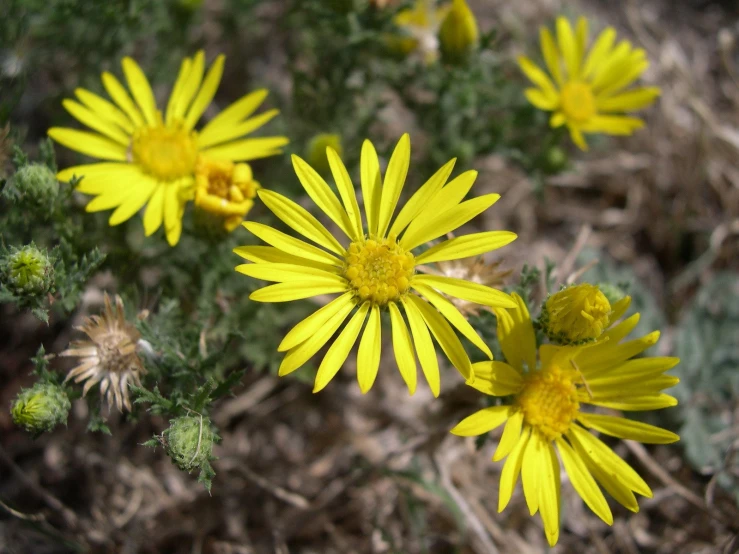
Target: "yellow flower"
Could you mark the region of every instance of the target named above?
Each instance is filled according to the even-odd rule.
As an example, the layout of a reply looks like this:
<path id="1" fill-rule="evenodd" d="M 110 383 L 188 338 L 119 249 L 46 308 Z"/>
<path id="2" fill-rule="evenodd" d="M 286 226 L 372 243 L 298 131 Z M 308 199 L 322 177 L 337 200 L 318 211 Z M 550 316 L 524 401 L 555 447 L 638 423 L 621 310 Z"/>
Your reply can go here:
<path id="1" fill-rule="evenodd" d="M 137 345 L 141 335 L 134 326 L 126 320 L 121 297 L 115 296 L 116 306 L 114 311 L 107 293 L 105 296 L 105 313 L 101 316 L 94 316 L 86 318 L 82 326 L 76 328 L 87 334 L 90 340 L 76 341 L 72 343 L 70 348 L 59 354 L 63 357 L 77 357 L 82 362 L 68 373 L 65 382 L 73 378 L 76 383 L 84 381 L 83 396 L 94 386 L 99 383 L 101 395 L 106 395 L 109 408 L 114 401 L 119 411 L 131 410 L 128 384 L 132 383 L 140 386 L 140 377 L 146 371 L 137 353 Z"/>
<path id="2" fill-rule="evenodd" d="M 586 283 L 569 286 L 549 296 L 544 304 L 539 322 L 544 332 L 551 341 L 560 344 L 583 344 L 598 339 L 611 324 L 621 318 L 630 305 L 631 298 L 627 296 L 618 301 L 612 306 L 599 287 Z"/>
<path id="3" fill-rule="evenodd" d="M 458 63 L 464 60 L 477 43 L 479 34 L 476 19 L 465 0 L 453 0 L 452 6 L 444 18 L 439 31 L 439 36 L 441 51 L 445 58 L 452 62 Z"/>
<path id="4" fill-rule="evenodd" d="M 615 45 L 616 31 L 609 27 L 599 35 L 590 51 L 586 53 L 588 42 L 588 24 L 585 18 L 580 18 L 574 31 L 566 18 L 560 16 L 556 22 L 557 42 L 548 29 L 542 27 L 540 31 L 541 48 L 549 76 L 527 57 L 521 56 L 518 60 L 520 67 L 536 87 L 525 90 L 526 98 L 537 108 L 554 112 L 549 122 L 552 127 L 567 125 L 573 141 L 583 150 L 588 150 L 583 133 L 604 133 L 614 135 L 629 135 L 644 125 L 643 120 L 621 114 L 649 106 L 660 93 L 660 88 L 654 87 L 626 90 L 648 67 L 645 51 L 624 40 Z"/>
<path id="5" fill-rule="evenodd" d="M 662 357 L 632 358 L 656 343 L 660 333 L 656 331 L 638 339 L 622 342 L 639 321 L 639 314 L 633 315 L 607 331 L 600 341 L 581 347 L 544 345 L 539 348 L 539 366 L 533 326 L 525 303 L 515 294 L 516 310 L 495 310 L 498 317 L 498 337 L 507 362 L 482 362 L 472 366 L 477 380 L 471 385 L 487 395 L 500 396 L 515 395 L 512 404 L 485 408 L 464 419 L 450 432 L 462 436 L 482 435 L 506 423 L 493 460 L 497 461 L 507 457 L 501 476 L 498 510 L 502 511 L 507 506 L 520 473 L 526 502 L 532 516 L 540 511 L 549 544 L 553 546 L 558 540 L 560 515 L 560 469 L 555 447 L 574 488 L 592 510 L 610 526 L 614 518 L 598 484 L 629 510 L 638 512 L 638 505 L 633 492 L 651 498 L 651 490 L 641 477 L 603 442 L 587 431 L 587 427 L 606 435 L 648 443 L 665 444 L 680 440 L 677 435 L 661 428 L 616 416 L 596 414 L 582 410 L 585 404 L 617 410 L 632 411 L 654 410 L 677 405 L 677 400 L 661 391 L 676 384 L 679 378 L 663 374 L 679 362 L 678 358 Z"/>
<path id="6" fill-rule="evenodd" d="M 393 21 L 403 34 L 401 37 L 393 36 L 388 37 L 391 48 L 405 55 L 418 52 L 425 63 L 432 63 L 437 59 L 438 55 L 439 42 L 437 34 L 442 21 L 450 9 L 450 5 L 436 8 L 434 0 L 416 0 L 412 8 L 402 10 L 395 15 Z"/>
<path id="7" fill-rule="evenodd" d="M 200 209 L 224 218 L 224 228 L 229 232 L 233 231 L 242 221 L 253 206 L 257 191 L 260 187 L 259 183 L 254 180 L 251 168 L 248 164 L 219 160 L 211 160 L 202 155 L 195 168 L 196 183 L 194 205 Z"/>
<path id="8" fill-rule="evenodd" d="M 415 391 L 417 379 L 414 348 L 433 395 L 439 395 L 440 377 L 433 336 L 453 365 L 469 381 L 474 380 L 470 360 L 452 326 L 492 359 L 492 354 L 461 313 L 442 293 L 483 305 L 501 307 L 515 306 L 509 295 L 491 288 L 451 277 L 417 274 L 415 266 L 479 255 L 510 243 L 517 235 L 506 231 L 482 232 L 446 240 L 416 255 L 411 251 L 465 224 L 497 201 L 500 195 L 490 194 L 463 201 L 478 173 L 469 170 L 445 185 L 456 160 L 446 163 L 411 197 L 393 220 L 410 163 L 410 138 L 405 133 L 395 148 L 382 181 L 378 156 L 370 140 L 363 143 L 360 165 L 361 187 L 365 216 L 363 222 L 353 183 L 341 159 L 332 148 L 326 152 L 339 195 L 302 158 L 292 156 L 294 170 L 308 195 L 349 240 L 339 241 L 307 210 L 280 194 L 263 189 L 258 192 L 260 199 L 280 220 L 318 246 L 293 237 L 260 223 L 246 222 L 243 226 L 271 246 L 243 246 L 234 251 L 252 263 L 238 266 L 236 270 L 251 277 L 279 283 L 254 291 L 249 298 L 262 302 L 282 302 L 335 293 L 341 295 L 292 328 L 278 348 L 286 353 L 279 370 L 281 377 L 298 369 L 323 347 L 353 311 L 354 313 L 322 360 L 316 377 L 314 393 L 324 388 L 343 365 L 367 320 L 359 346 L 357 376 L 362 393 L 371 389 L 378 371 L 381 351 L 381 311 L 389 312 L 396 363 L 412 395 Z"/>
<path id="9" fill-rule="evenodd" d="M 164 115 L 158 108 L 147 78 L 135 61 L 127 57 L 121 62 L 131 96 L 115 76 L 107 72 L 102 74 L 102 82 L 113 103 L 81 87 L 75 90 L 76 100 L 67 99 L 62 103 L 69 113 L 95 132 L 64 128 L 49 128 L 48 135 L 57 142 L 80 153 L 106 161 L 99 163 L 72 167 L 59 172 L 58 178 L 66 182 L 76 175 L 85 177 L 76 190 L 96 196 L 86 207 L 91 212 L 116 208 L 109 220 L 109 225 L 117 225 L 129 219 L 145 206 L 144 227 L 147 236 L 153 234 L 163 223 L 169 245 L 175 245 L 180 237 L 185 203 L 192 198 L 197 158 L 203 153 L 212 159 L 235 162 L 251 160 L 277 154 L 288 141 L 285 137 L 242 138 L 273 118 L 279 112 L 271 110 L 254 117 L 248 117 L 260 106 L 268 91 L 259 90 L 245 96 L 216 116 L 199 132 L 194 128 L 212 100 L 220 82 L 225 58 L 220 54 L 206 74 L 204 53 L 200 51 L 193 57 L 183 61 Z"/>

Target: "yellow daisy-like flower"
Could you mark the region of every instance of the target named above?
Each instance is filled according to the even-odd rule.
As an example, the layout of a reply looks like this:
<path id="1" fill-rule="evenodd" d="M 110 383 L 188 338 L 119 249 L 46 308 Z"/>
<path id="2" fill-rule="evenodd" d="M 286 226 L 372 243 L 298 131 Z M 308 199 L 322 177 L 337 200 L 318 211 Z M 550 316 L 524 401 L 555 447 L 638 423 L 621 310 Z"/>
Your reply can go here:
<path id="1" fill-rule="evenodd" d="M 196 183 L 194 203 L 197 208 L 223 218 L 224 228 L 229 232 L 233 231 L 243 220 L 253 206 L 257 191 L 260 187 L 259 183 L 253 179 L 253 174 L 250 166 L 245 163 L 235 164 L 229 161 L 212 160 L 202 156 L 196 167 Z"/>
<path id="2" fill-rule="evenodd" d="M 281 194 L 262 189 L 258 193 L 261 200 L 280 220 L 318 246 L 303 241 L 260 223 L 246 222 L 243 226 L 271 246 L 243 246 L 234 251 L 251 262 L 235 269 L 251 277 L 279 283 L 254 291 L 249 298 L 262 302 L 282 302 L 335 293 L 342 294 L 294 327 L 284 338 L 278 350 L 287 352 L 278 371 L 281 376 L 291 373 L 303 365 L 327 343 L 353 311 L 351 318 L 328 350 L 317 371 L 314 392 L 322 390 L 344 364 L 366 321 L 358 352 L 358 382 L 363 393 L 371 388 L 378 372 L 381 349 L 381 311 L 389 313 L 395 357 L 402 376 L 412 394 L 416 391 L 417 375 L 414 348 L 434 396 L 440 392 L 439 368 L 432 336 L 436 339 L 446 356 L 468 381 L 474 380 L 470 360 L 452 326 L 492 359 L 491 352 L 457 308 L 443 294 L 488 306 L 507 307 L 516 306 L 507 294 L 483 285 L 449 277 L 416 273 L 416 266 L 479 255 L 510 243 L 517 235 L 507 231 L 483 232 L 446 240 L 414 256 L 413 250 L 465 224 L 497 201 L 499 194 L 490 194 L 463 201 L 475 181 L 477 171 L 467 171 L 446 184 L 456 160 L 446 163 L 414 194 L 393 219 L 409 167 L 411 141 L 406 133 L 396 145 L 381 183 L 380 165 L 374 146 L 366 139 L 361 150 L 361 188 L 365 211 L 364 224 L 352 181 L 341 159 L 332 148 L 326 148 L 329 165 L 339 193 L 339 198 L 314 169 L 296 155 L 292 159 L 295 172 L 308 195 L 348 238 L 342 243 L 306 210 Z"/>
<path id="3" fill-rule="evenodd" d="M 403 36 L 399 37 L 394 36 L 388 37 L 390 47 L 406 55 L 417 51 L 425 63 L 433 63 L 438 57 L 439 44 L 438 33 L 442 22 L 451 8 L 451 4 L 440 7 L 436 7 L 434 0 L 416 0 L 412 7 L 398 12 L 393 19 L 394 24 L 402 31 Z"/>
<path id="4" fill-rule="evenodd" d="M 653 444 L 666 444 L 680 440 L 676 434 L 658 427 L 612 415 L 602 415 L 584 411 L 585 404 L 617 410 L 632 411 L 654 410 L 677 405 L 677 400 L 661 391 L 678 383 L 678 378 L 664 374 L 679 362 L 678 358 L 663 357 L 632 358 L 656 343 L 660 333 L 656 331 L 638 339 L 622 342 L 638 323 L 638 313 L 609 329 L 598 342 L 582 347 L 544 345 L 539 348 L 539 366 L 533 326 L 526 305 L 515 293 L 516 310 L 495 310 L 498 317 L 498 337 L 507 362 L 482 362 L 472 366 L 476 379 L 472 386 L 484 393 L 495 396 L 515 395 L 512 404 L 485 408 L 464 419 L 450 432 L 462 436 L 480 435 L 506 424 L 492 460 L 497 461 L 507 457 L 501 476 L 498 508 L 500 512 L 508 505 L 520 473 L 522 479 L 524 496 L 531 515 L 540 512 L 548 542 L 553 546 L 558 540 L 560 516 L 560 468 L 557 452 L 576 491 L 596 514 L 610 526 L 614 521 L 600 486 L 629 510 L 637 513 L 638 507 L 634 492 L 647 497 L 653 496 L 650 488 L 638 474 L 603 442 L 586 429 L 592 429 L 606 435 Z"/>
<path id="5" fill-rule="evenodd" d="M 164 223 L 168 244 L 175 245 L 180 237 L 185 203 L 193 197 L 194 173 L 200 154 L 212 159 L 235 162 L 252 160 L 278 154 L 288 141 L 285 137 L 242 138 L 278 115 L 275 109 L 250 118 L 267 95 L 267 90 L 259 90 L 246 95 L 215 117 L 199 132 L 194 128 L 214 97 L 222 75 L 225 57 L 221 54 L 205 73 L 205 54 L 201 51 L 183 61 L 164 115 L 158 108 L 149 82 L 137 62 L 127 57 L 121 62 L 130 93 L 111 72 L 102 73 L 102 82 L 113 103 L 81 87 L 75 90 L 77 100 L 65 99 L 63 105 L 70 114 L 94 132 L 65 128 L 52 128 L 47 132 L 53 140 L 71 149 L 106 162 L 72 167 L 59 172 L 58 178 L 66 182 L 74 176 L 85 176 L 76 190 L 96 196 L 85 208 L 91 212 L 116 208 L 109 220 L 109 225 L 117 225 L 129 219 L 145 206 L 144 227 L 147 236 L 153 234 Z"/>
<path id="6" fill-rule="evenodd" d="M 575 345 L 590 342 L 599 338 L 611 325 L 622 317 L 630 305 L 631 299 L 628 295 L 612 305 L 598 286 L 587 283 L 582 283 L 569 286 L 549 296 L 544 303 L 539 323 L 542 329 L 549 339 L 555 343 Z"/>
<path id="7" fill-rule="evenodd" d="M 588 150 L 583 133 L 602 133 L 614 135 L 628 135 L 645 125 L 641 119 L 621 114 L 649 106 L 661 92 L 658 87 L 637 88 L 625 91 L 648 67 L 645 50 L 634 47 L 626 40 L 616 43 L 616 31 L 610 27 L 604 30 L 587 53 L 588 39 L 588 22 L 581 16 L 574 31 L 566 18 L 558 17 L 556 23 L 556 43 L 551 32 L 545 28 L 540 29 L 541 48 L 548 74 L 526 57 L 517 58 L 521 69 L 536 87 L 525 90 L 526 98 L 537 108 L 554 112 L 549 122 L 552 127 L 567 125 L 573 141 L 583 150 Z"/>

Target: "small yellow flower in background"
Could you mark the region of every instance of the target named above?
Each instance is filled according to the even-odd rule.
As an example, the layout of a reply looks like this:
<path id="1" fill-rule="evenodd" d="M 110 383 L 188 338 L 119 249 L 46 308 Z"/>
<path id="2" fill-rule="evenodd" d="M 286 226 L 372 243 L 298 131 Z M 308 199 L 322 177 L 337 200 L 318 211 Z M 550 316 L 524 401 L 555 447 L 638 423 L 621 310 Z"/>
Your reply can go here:
<path id="1" fill-rule="evenodd" d="M 382 180 L 378 156 L 370 140 L 365 141 L 361 150 L 360 173 L 365 217 L 363 222 L 355 190 L 346 168 L 335 150 L 328 148 L 327 155 L 339 197 L 310 165 L 295 155 L 292 159 L 295 172 L 308 195 L 349 240 L 340 242 L 307 210 L 281 194 L 262 189 L 257 193 L 265 205 L 288 226 L 315 244 L 310 244 L 261 223 L 245 222 L 244 227 L 271 246 L 243 246 L 234 251 L 252 263 L 237 266 L 237 271 L 254 278 L 277 282 L 252 293 L 250 299 L 262 302 L 283 302 L 336 293 L 341 295 L 298 324 L 284 338 L 278 350 L 286 352 L 278 372 L 283 377 L 301 367 L 328 342 L 352 313 L 351 318 L 328 350 L 319 367 L 313 392 L 322 390 L 341 368 L 364 326 L 358 352 L 357 375 L 361 392 L 369 391 L 377 376 L 381 352 L 381 311 L 390 313 L 393 347 L 398 368 L 412 395 L 418 382 L 415 355 L 435 397 L 440 391 L 439 368 L 432 336 L 436 339 L 446 356 L 468 381 L 474 380 L 470 360 L 452 326 L 491 359 L 493 355 L 461 313 L 443 294 L 488 306 L 511 307 L 515 305 L 509 295 L 483 285 L 451 277 L 416 273 L 416 266 L 476 256 L 508 244 L 517 236 L 507 231 L 482 232 L 446 240 L 416 255 L 411 251 L 467 223 L 497 201 L 500 195 L 490 194 L 463 201 L 476 179 L 477 171 L 467 171 L 447 184 L 455 159 L 444 165 L 411 197 L 393 219 L 410 164 L 410 139 L 406 133 L 398 142 Z"/>
<path id="2" fill-rule="evenodd" d="M 477 22 L 473 13 L 468 6 L 465 0 L 453 0 L 452 6 L 444 18 L 439 31 L 439 38 L 442 55 L 446 60 L 457 63 L 464 61 L 477 44 L 479 36 Z"/>
<path id="3" fill-rule="evenodd" d="M 637 88 L 626 90 L 648 67 L 645 50 L 634 47 L 626 40 L 616 43 L 616 31 L 609 27 L 599 35 L 590 51 L 586 52 L 588 44 L 588 24 L 585 18 L 579 18 L 575 31 L 565 17 L 558 17 L 556 23 L 556 43 L 551 32 L 545 28 L 540 29 L 541 47 L 548 74 L 523 55 L 518 60 L 521 69 L 536 87 L 525 90 L 526 98 L 537 108 L 554 112 L 549 122 L 552 127 L 567 125 L 572 139 L 581 149 L 588 150 L 583 133 L 602 133 L 614 135 L 630 135 L 645 124 L 641 119 L 621 114 L 650 106 L 660 93 L 659 87 Z"/>
<path id="4" fill-rule="evenodd" d="M 330 168 L 326 152 L 328 147 L 332 148 L 341 157 L 343 154 L 341 136 L 337 134 L 329 134 L 323 133 L 315 136 L 310 140 L 307 149 L 307 162 L 322 175 L 326 175 L 330 173 Z"/>
<path id="5" fill-rule="evenodd" d="M 569 345 L 583 344 L 598 339 L 608 327 L 623 316 L 630 304 L 631 298 L 627 296 L 615 303 L 612 307 L 607 297 L 597 286 L 586 283 L 568 286 L 560 291 L 549 296 L 543 305 L 542 312 L 539 322 L 544 332 L 550 340 L 558 344 Z"/>
<path id="6" fill-rule="evenodd" d="M 542 345 L 537 352 L 533 326 L 526 306 L 521 298 L 513 294 L 518 306 L 515 310 L 495 310 L 498 318 L 498 338 L 507 362 L 481 362 L 473 365 L 476 381 L 470 385 L 486 394 L 496 396 L 515 395 L 512 404 L 485 408 L 464 419 L 450 432 L 462 436 L 480 435 L 506 424 L 492 460 L 499 461 L 507 456 L 501 476 L 498 508 L 501 512 L 508 504 L 520 473 L 522 479 L 524 496 L 531 515 L 540 511 L 548 543 L 553 546 L 558 541 L 560 518 L 560 468 L 557 452 L 576 491 L 596 514 L 610 526 L 613 522 L 612 514 L 599 485 L 629 510 L 637 512 L 639 508 L 634 492 L 646 497 L 653 496 L 650 488 L 639 475 L 601 440 L 588 432 L 588 428 L 609 436 L 654 444 L 666 444 L 680 440 L 676 434 L 658 427 L 612 415 L 602 415 L 584 411 L 585 404 L 624 411 L 654 410 L 677 405 L 677 400 L 661 391 L 678 383 L 678 378 L 664 374 L 680 361 L 675 357 L 647 357 L 632 359 L 656 343 L 660 333 L 656 331 L 638 339 L 622 342 L 638 323 L 639 313 L 631 316 L 604 333 L 600 341 L 581 347 Z"/>
<path id="7" fill-rule="evenodd" d="M 140 338 L 140 334 L 133 325 L 126 321 L 122 300 L 118 295 L 115 299 L 116 305 L 114 310 L 106 293 L 105 298 L 105 310 L 103 316 L 93 316 L 86 318 L 83 324 L 77 329 L 87 334 L 90 340 L 74 341 L 70 348 L 59 354 L 63 357 L 79 357 L 80 364 L 69 372 L 65 380 L 74 379 L 75 384 L 86 380 L 83 390 L 83 397 L 94 386 L 99 383 L 101 395 L 105 395 L 110 408 L 114 400 L 118 411 L 131 410 L 129 395 L 129 382 L 140 386 L 140 375 L 147 373 L 137 353 L 137 344 Z"/>
<path id="8" fill-rule="evenodd" d="M 245 163 L 234 163 L 229 161 L 211 160 L 202 155 L 195 169 L 196 182 L 194 203 L 197 208 L 223 218 L 226 231 L 231 232 L 241 223 L 253 206 L 257 191 L 260 187 L 259 183 L 253 179 L 251 167 Z"/>
<path id="9" fill-rule="evenodd" d="M 405 55 L 417 52 L 425 63 L 429 64 L 434 62 L 438 57 L 439 42 L 437 34 L 442 21 L 450 9 L 449 4 L 438 8 L 433 0 L 416 0 L 412 8 L 402 10 L 396 14 L 393 21 L 401 31 L 403 36 L 391 36 L 387 38 L 391 48 Z"/>
<path id="10" fill-rule="evenodd" d="M 69 113 L 95 132 L 64 128 L 52 128 L 47 132 L 53 140 L 71 149 L 105 162 L 71 167 L 58 173 L 59 180 L 68 181 L 74 176 L 84 176 L 76 190 L 96 197 L 85 208 L 91 212 L 116 208 L 109 220 L 109 225 L 117 225 L 129 219 L 145 206 L 143 226 L 148 237 L 164 225 L 168 244 L 175 245 L 180 239 L 185 203 L 193 198 L 196 167 L 200 154 L 214 160 L 242 162 L 279 154 L 288 140 L 284 137 L 242 138 L 271 120 L 279 112 L 275 109 L 250 118 L 267 95 L 267 90 L 258 90 L 243 97 L 216 116 L 199 132 L 194 128 L 215 95 L 222 75 L 225 57 L 221 54 L 205 73 L 205 53 L 201 51 L 183 61 L 164 114 L 158 109 L 151 86 L 140 67 L 130 58 L 123 58 L 122 65 L 129 91 L 110 72 L 103 73 L 102 82 L 113 103 L 85 89 L 75 89 L 77 100 L 67 99 L 62 103 Z"/>

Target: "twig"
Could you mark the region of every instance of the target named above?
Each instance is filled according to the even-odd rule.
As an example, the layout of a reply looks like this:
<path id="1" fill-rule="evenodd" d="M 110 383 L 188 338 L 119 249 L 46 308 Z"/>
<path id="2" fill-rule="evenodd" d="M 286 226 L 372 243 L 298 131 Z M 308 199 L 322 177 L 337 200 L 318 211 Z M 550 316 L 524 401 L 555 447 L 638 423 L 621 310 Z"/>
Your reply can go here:
<path id="1" fill-rule="evenodd" d="M 34 514 L 26 514 L 16 510 L 12 508 L 0 500 L 0 507 L 4 508 L 7 511 L 12 515 L 21 519 L 29 521 L 45 521 L 45 517 L 42 513 Z"/>

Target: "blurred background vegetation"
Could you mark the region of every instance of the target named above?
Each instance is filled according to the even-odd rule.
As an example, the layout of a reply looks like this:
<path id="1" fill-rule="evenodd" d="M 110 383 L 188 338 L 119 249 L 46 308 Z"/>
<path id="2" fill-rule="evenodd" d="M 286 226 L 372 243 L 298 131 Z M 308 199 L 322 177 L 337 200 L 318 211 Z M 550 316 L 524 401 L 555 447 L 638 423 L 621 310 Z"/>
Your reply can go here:
<path id="1" fill-rule="evenodd" d="M 52 357 L 78 336 L 72 327 L 101 309 L 103 290 L 120 294 L 157 359 L 147 361 L 150 382 L 133 414 L 101 413 L 96 393 L 85 402 L 68 386 L 73 405 L 67 425 L 33 440 L 0 409 L 0 552 L 209 552 L 544 552 L 544 539 L 519 497 L 503 516 L 495 512 L 500 467 L 469 445 L 446 435 L 453 422 L 480 400 L 448 374 L 438 404 L 425 389 L 409 399 L 397 374 L 385 370 L 371 394 L 362 398 L 348 370 L 321 395 L 311 396 L 312 366 L 278 381 L 276 348 L 284 331 L 315 308 L 308 301 L 271 306 L 246 300 L 255 284 L 232 270 L 240 261 L 231 250 L 254 239 L 241 227 L 228 236 L 206 218 L 189 213 L 180 245 L 170 249 L 161 233 L 145 239 L 138 217 L 111 229 L 107 213 L 85 214 L 85 198 L 63 182 L 49 186 L 45 173 L 80 163 L 80 156 L 47 142 L 48 127 L 73 124 L 60 102 L 80 86 L 101 94 L 100 73 L 120 74 L 120 58 L 129 54 L 142 65 L 159 99 L 166 98 L 182 58 L 203 47 L 209 60 L 222 51 L 227 57 L 223 81 L 206 119 L 250 90 L 269 88 L 268 107 L 281 110 L 268 131 L 291 138 L 284 155 L 254 162 L 255 177 L 265 186 L 295 197 L 301 190 L 288 161 L 293 152 L 320 166 L 317 135 L 331 134 L 351 172 L 356 170 L 362 140 L 372 138 L 384 163 L 401 132 L 411 132 L 413 150 L 407 190 L 414 190 L 445 161 L 457 156 L 457 171 L 480 170 L 475 193 L 499 192 L 503 199 L 474 223 L 478 228 L 514 230 L 520 239 L 488 260 L 512 271 L 507 287 L 520 286 L 523 265 L 539 268 L 523 276 L 534 307 L 549 286 L 574 277 L 617 287 L 634 296 L 643 331 L 663 330 L 658 354 L 680 356 L 679 407 L 650 417 L 683 435 L 678 445 L 641 449 L 627 443 L 616 450 L 644 473 L 656 494 L 636 516 L 619 510 L 613 528 L 606 527 L 564 488 L 564 531 L 557 552 L 735 552 L 739 530 L 739 174 L 739 22 L 734 4 L 710 1 L 596 2 L 469 0 L 480 29 L 479 47 L 459 61 L 433 55 L 435 50 L 402 48 L 394 16 L 412 3 L 374 0 L 113 0 L 101 3 L 78 0 L 3 0 L 0 10 L 0 243 L 4 260 L 30 243 L 44 254 L 50 277 L 30 294 L 1 285 L 0 298 L 0 404 L 8 407 L 20 390 L 38 380 L 55 383 L 69 365 Z M 646 113 L 647 127 L 631 137 L 594 139 L 586 155 L 547 125 L 547 115 L 528 105 L 514 56 L 538 51 L 538 25 L 550 25 L 557 14 L 588 17 L 594 30 L 610 25 L 647 51 L 651 64 L 644 81 L 662 87 L 662 98 Z M 210 493 L 161 452 L 141 445 L 191 410 L 208 414 L 221 439 L 214 447 L 216 476 Z M 270 212 L 257 204 L 248 217 L 270 223 Z M 491 317 L 476 321 L 485 337 L 493 337 Z"/>

